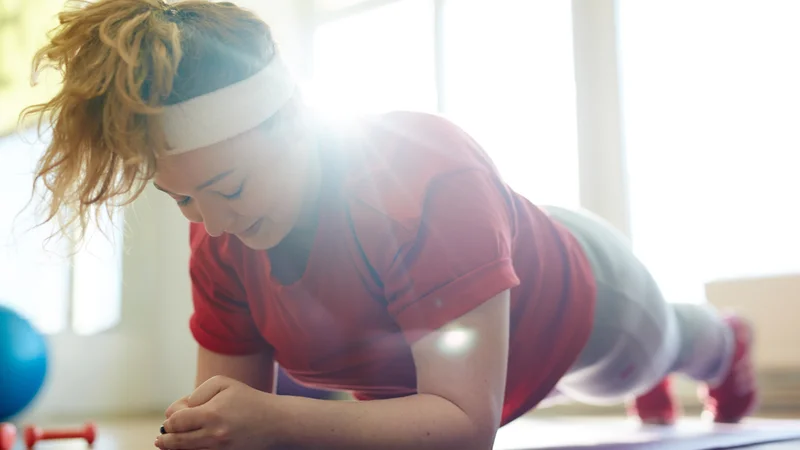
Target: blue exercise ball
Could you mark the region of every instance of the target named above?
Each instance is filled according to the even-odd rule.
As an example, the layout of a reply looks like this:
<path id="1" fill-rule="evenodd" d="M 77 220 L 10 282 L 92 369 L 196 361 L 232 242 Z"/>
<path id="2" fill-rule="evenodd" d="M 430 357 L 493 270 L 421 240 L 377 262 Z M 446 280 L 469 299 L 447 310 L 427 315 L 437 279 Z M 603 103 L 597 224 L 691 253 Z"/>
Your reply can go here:
<path id="1" fill-rule="evenodd" d="M 44 383 L 48 366 L 47 342 L 42 334 L 26 319 L 8 307 L 0 305 L 0 422 L 4 422 L 17 415 L 29 406 L 39 393 Z"/>

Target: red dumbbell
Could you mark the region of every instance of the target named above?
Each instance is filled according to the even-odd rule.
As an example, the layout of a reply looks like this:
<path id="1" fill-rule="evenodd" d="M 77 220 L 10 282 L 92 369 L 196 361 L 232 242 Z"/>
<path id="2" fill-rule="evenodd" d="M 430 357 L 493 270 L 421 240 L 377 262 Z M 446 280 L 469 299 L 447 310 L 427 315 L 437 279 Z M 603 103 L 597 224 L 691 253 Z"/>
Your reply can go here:
<path id="1" fill-rule="evenodd" d="M 14 446 L 16 439 L 16 428 L 13 424 L 7 423 L 0 423 L 0 450 L 11 450 Z"/>
<path id="2" fill-rule="evenodd" d="M 25 429 L 25 442 L 28 449 L 32 449 L 37 442 L 45 440 L 72 439 L 84 439 L 91 447 L 96 437 L 96 427 L 93 423 L 88 422 L 81 428 L 76 429 L 54 430 L 44 430 L 35 426 L 27 426 Z"/>

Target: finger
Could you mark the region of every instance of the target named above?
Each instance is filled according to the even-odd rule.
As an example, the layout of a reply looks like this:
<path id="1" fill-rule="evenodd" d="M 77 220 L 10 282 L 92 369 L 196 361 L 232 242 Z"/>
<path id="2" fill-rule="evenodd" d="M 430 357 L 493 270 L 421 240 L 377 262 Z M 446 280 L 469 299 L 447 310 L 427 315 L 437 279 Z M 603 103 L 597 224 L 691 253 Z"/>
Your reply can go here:
<path id="1" fill-rule="evenodd" d="M 168 420 L 174 413 L 180 410 L 188 407 L 188 396 L 184 396 L 184 397 L 174 402 L 169 406 L 165 412 L 165 416 Z"/>
<path id="2" fill-rule="evenodd" d="M 157 437 L 155 445 L 161 449 L 178 450 L 197 450 L 211 447 L 211 438 L 206 429 L 201 429 L 180 433 L 171 433 L 163 435 Z"/>
<path id="3" fill-rule="evenodd" d="M 202 408 L 184 408 L 176 412 L 162 424 L 162 434 L 184 433 L 202 429 L 206 423 L 206 415 Z"/>
<path id="4" fill-rule="evenodd" d="M 187 401 L 188 407 L 194 407 L 205 404 L 220 392 L 225 389 L 230 385 L 230 381 L 226 378 L 216 376 L 209 379 L 196 388 L 194 392 L 188 397 Z"/>

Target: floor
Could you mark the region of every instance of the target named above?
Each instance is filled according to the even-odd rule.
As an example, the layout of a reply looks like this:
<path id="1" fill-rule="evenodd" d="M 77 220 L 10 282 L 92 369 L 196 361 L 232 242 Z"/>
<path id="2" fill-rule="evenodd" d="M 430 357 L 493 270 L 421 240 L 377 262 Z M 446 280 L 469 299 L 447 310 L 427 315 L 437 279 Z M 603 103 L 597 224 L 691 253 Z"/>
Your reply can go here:
<path id="1" fill-rule="evenodd" d="M 609 436 L 619 439 L 620 434 L 628 432 L 632 428 L 625 428 L 621 420 L 605 418 L 569 418 L 567 419 L 534 419 L 529 422 L 517 424 L 502 431 L 496 449 L 501 450 L 509 450 L 567 448 L 557 443 L 566 435 L 571 435 L 572 442 L 576 442 L 575 436 L 580 436 L 584 442 L 590 443 L 589 436 L 601 441 Z M 140 418 L 128 418 L 110 419 L 97 421 L 98 435 L 94 448 L 98 450 L 143 450 L 153 448 L 153 442 L 159 431 L 161 420 L 158 416 Z M 86 443 L 76 440 L 42 442 L 36 446 L 36 450 L 87 450 Z M 800 440 L 787 442 L 746 447 L 753 450 L 779 450 L 800 449 Z M 82 424 L 74 422 L 53 422 L 41 425 L 50 428 L 71 428 Z M 531 436 L 538 433 L 543 437 L 534 447 L 524 444 L 531 441 Z M 595 448 L 649 448 L 644 440 L 644 444 L 632 447 L 615 445 Z M 19 438 L 15 450 L 25 450 Z M 675 447 L 671 445 L 667 448 L 684 449 L 681 445 Z M 800 436 L 800 422 L 797 422 L 798 434 Z M 562 432 L 567 429 L 567 433 Z"/>
<path id="2" fill-rule="evenodd" d="M 159 432 L 161 421 L 156 416 L 141 418 L 126 418 L 99 420 L 96 423 L 98 431 L 97 438 L 93 447 L 98 450 L 143 450 L 154 448 L 154 441 Z M 61 441 L 44 441 L 36 446 L 36 450 L 86 450 L 87 446 L 85 442 L 78 440 L 65 440 Z M 81 426 L 81 422 L 65 421 L 55 421 L 44 424 L 36 424 L 49 429 L 61 429 L 66 428 L 70 429 Z M 14 450 L 25 450 L 22 440 L 23 430 L 19 429 L 18 433 L 17 446 Z"/>

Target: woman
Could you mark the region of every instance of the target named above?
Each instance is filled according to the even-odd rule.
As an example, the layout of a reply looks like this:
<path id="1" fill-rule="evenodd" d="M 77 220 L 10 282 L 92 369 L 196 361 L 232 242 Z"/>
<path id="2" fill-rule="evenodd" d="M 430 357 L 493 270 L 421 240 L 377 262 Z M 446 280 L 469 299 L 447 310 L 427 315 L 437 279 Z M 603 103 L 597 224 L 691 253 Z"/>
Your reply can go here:
<path id="1" fill-rule="evenodd" d="M 739 421 L 755 404 L 748 325 L 736 317 L 723 318 L 706 306 L 666 304 L 647 270 L 633 255 L 626 240 L 591 214 L 535 206 L 505 184 L 482 148 L 465 133 L 442 118 L 411 112 L 386 113 L 338 128 L 318 119 L 305 108 L 265 23 L 253 14 L 230 3 L 186 1 L 169 5 L 153 0 L 98 0 L 61 14 L 61 25 L 37 58 L 38 66 L 53 64 L 64 73 L 63 89 L 51 101 L 26 111 L 52 118 L 53 140 L 40 163 L 38 177 L 49 190 L 51 219 L 60 218 L 65 229 L 82 228 L 98 209 L 134 199 L 149 182 L 171 197 L 189 221 L 194 312 L 189 326 L 199 345 L 196 390 L 171 405 L 155 446 L 166 449 L 337 448 L 349 449 L 490 449 L 498 429 L 541 403 L 566 399 L 594 404 L 625 403 L 646 422 L 671 423 L 678 413 L 667 382 L 670 373 L 686 373 L 706 388 L 706 407 L 717 422 Z M 351 391 L 360 402 L 335 402 L 272 394 L 276 361 L 295 379 L 313 387 Z"/>

